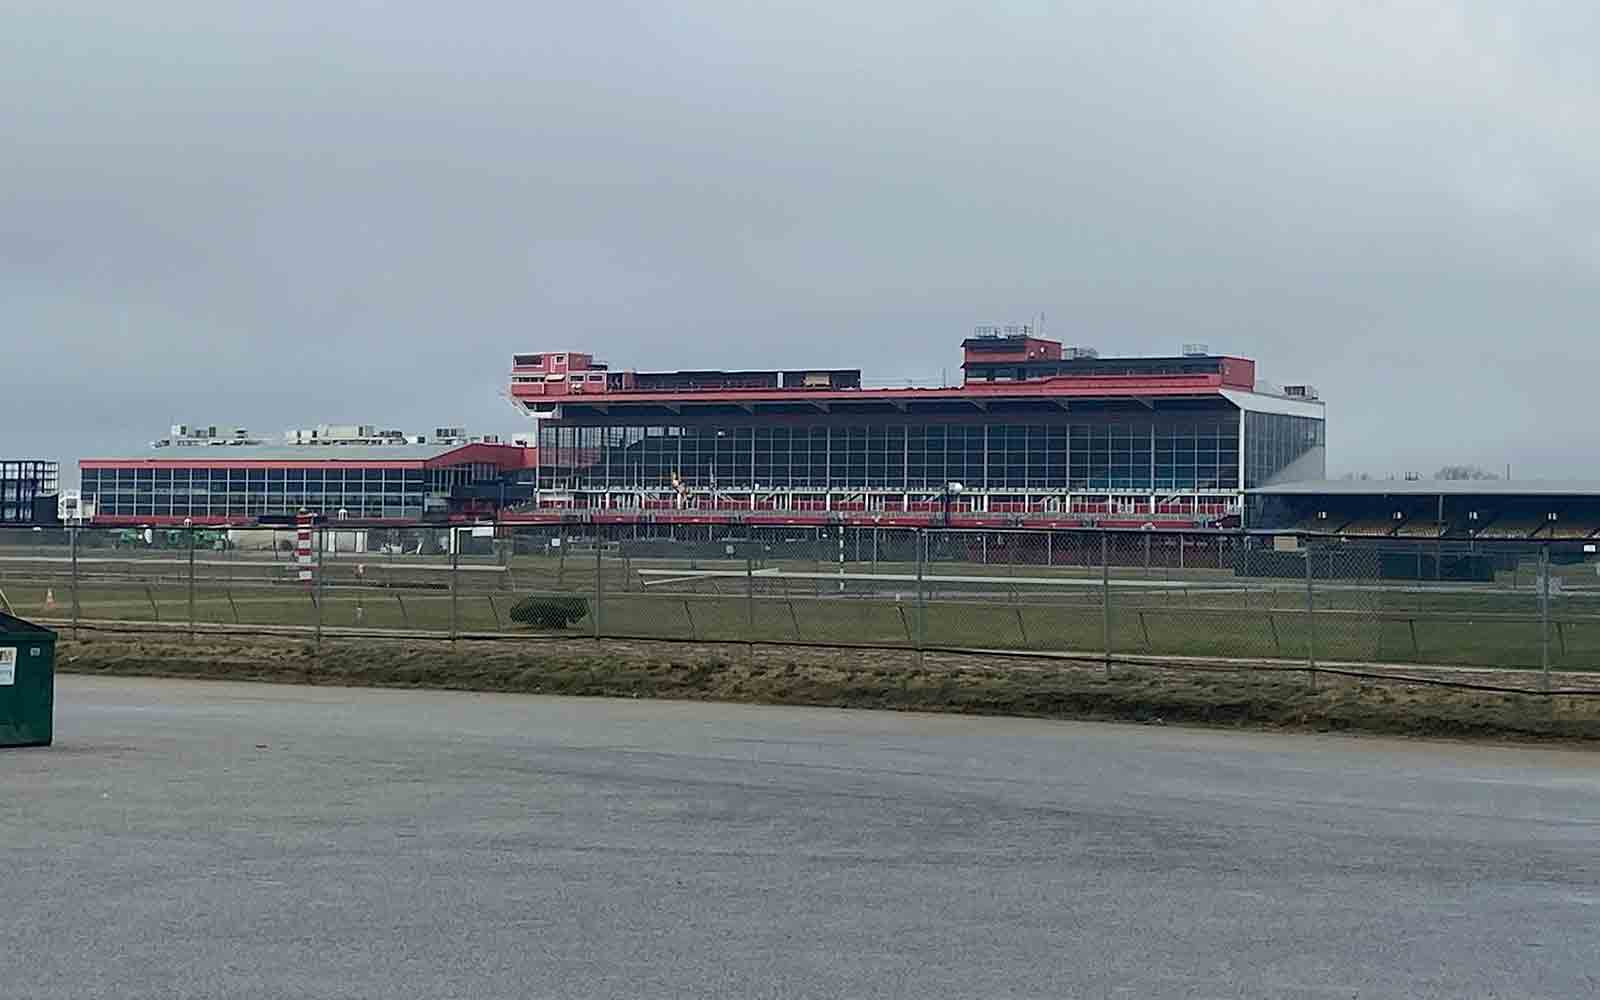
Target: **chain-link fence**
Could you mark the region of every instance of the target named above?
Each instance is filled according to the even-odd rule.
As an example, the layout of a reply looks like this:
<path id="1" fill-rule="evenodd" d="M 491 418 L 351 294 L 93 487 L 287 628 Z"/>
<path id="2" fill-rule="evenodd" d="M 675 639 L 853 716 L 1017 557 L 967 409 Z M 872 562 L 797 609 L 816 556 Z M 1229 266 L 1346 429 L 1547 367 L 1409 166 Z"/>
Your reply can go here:
<path id="1" fill-rule="evenodd" d="M 574 636 L 1034 653 L 1106 660 L 1281 662 L 1306 666 L 1380 663 L 1511 669 L 1587 670 L 1600 668 L 1600 560 L 1596 542 L 1574 539 L 1493 542 L 1225 532 L 929 529 L 867 526 L 777 527 L 570 524 L 362 527 L 317 524 L 312 533 L 313 571 L 303 578 L 293 527 L 103 529 L 94 527 L 0 530 L 0 606 L 59 627 L 282 631 L 317 635 Z"/>

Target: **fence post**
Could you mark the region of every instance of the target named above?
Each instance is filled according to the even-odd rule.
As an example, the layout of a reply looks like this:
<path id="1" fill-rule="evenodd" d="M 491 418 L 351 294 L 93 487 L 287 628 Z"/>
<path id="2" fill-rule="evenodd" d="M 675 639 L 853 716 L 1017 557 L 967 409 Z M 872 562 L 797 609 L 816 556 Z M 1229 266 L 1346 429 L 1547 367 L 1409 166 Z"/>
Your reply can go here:
<path id="1" fill-rule="evenodd" d="M 1540 546 L 1540 596 L 1541 650 L 1541 690 L 1548 692 L 1551 686 L 1550 671 L 1549 628 L 1550 568 L 1549 549 L 1547 544 Z"/>
<path id="2" fill-rule="evenodd" d="M 449 636 L 452 643 L 456 641 L 458 635 L 459 621 L 458 615 L 460 546 L 461 547 L 459 528 L 453 525 L 449 529 L 449 536 L 451 554 L 450 571 L 450 609 Z"/>
<path id="3" fill-rule="evenodd" d="M 558 528 L 557 548 L 558 554 L 558 572 L 556 586 L 558 590 L 564 589 L 564 574 L 567 542 L 564 518 Z"/>
<path id="4" fill-rule="evenodd" d="M 1313 549 L 1308 539 L 1305 544 L 1305 571 L 1307 626 L 1307 650 L 1308 672 L 1310 686 L 1313 690 L 1317 687 L 1315 636 L 1316 629 L 1312 559 Z"/>
<path id="5" fill-rule="evenodd" d="M 317 531 L 318 543 L 314 582 L 315 591 L 316 627 L 315 643 L 317 650 L 321 651 L 325 615 L 324 604 L 324 552 L 326 543 L 325 530 L 320 526 Z"/>
<path id="6" fill-rule="evenodd" d="M 1102 603 L 1103 607 L 1102 624 L 1102 634 L 1104 653 L 1104 668 L 1107 675 L 1111 673 L 1112 644 L 1111 633 L 1111 603 L 1109 561 L 1109 537 L 1105 529 L 1101 527 L 1102 553 Z"/>
<path id="7" fill-rule="evenodd" d="M 755 621 L 754 602 L 754 585 L 753 581 L 754 559 L 753 553 L 747 551 L 746 566 L 746 596 L 747 640 L 749 644 L 749 653 L 753 664 L 754 656 Z"/>
<path id="8" fill-rule="evenodd" d="M 924 577 L 928 541 L 927 530 L 919 527 L 916 531 L 916 594 L 918 623 L 916 639 L 917 663 L 919 668 L 923 666 L 927 629 L 927 612 Z"/>
<path id="9" fill-rule="evenodd" d="M 70 528 L 71 579 L 70 577 L 72 628 L 73 639 L 77 640 L 79 636 L 78 632 L 80 613 L 79 580 L 78 565 L 78 538 L 79 528 L 76 524 Z"/>
<path id="10" fill-rule="evenodd" d="M 603 593 L 602 549 L 599 526 L 594 525 L 593 542 L 595 549 L 595 606 L 593 616 L 594 639 L 599 640 L 603 635 Z"/>
<path id="11" fill-rule="evenodd" d="M 188 636 L 190 641 L 194 642 L 196 631 L 196 554 L 195 529 L 192 525 L 187 528 L 188 556 L 187 602 L 188 606 Z"/>

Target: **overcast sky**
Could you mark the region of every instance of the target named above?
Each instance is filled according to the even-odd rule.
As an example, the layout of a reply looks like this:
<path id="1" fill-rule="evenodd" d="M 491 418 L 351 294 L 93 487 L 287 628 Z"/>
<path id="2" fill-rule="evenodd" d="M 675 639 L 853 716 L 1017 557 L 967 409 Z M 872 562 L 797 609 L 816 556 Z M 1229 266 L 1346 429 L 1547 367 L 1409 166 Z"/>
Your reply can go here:
<path id="1" fill-rule="evenodd" d="M 0 454 L 62 458 L 139 453 L 172 422 L 238 423 L 268 433 L 320 421 L 377 423 L 416 430 L 457 423 L 502 434 L 527 428 L 502 396 L 513 351 L 576 348 L 623 367 L 828 365 L 862 367 L 870 380 L 952 377 L 970 327 L 1046 313 L 1046 333 L 1108 353 L 1171 353 L 1190 340 L 1257 359 L 1266 380 L 1317 384 L 1328 403 L 1330 472 L 1398 473 L 1469 461 L 1525 476 L 1600 476 L 1594 393 L 1600 355 L 1595 319 L 1600 277 L 1600 16 L 1594 3 L 1110 2 L 735 2 L 271 3 L 0 0 Z"/>

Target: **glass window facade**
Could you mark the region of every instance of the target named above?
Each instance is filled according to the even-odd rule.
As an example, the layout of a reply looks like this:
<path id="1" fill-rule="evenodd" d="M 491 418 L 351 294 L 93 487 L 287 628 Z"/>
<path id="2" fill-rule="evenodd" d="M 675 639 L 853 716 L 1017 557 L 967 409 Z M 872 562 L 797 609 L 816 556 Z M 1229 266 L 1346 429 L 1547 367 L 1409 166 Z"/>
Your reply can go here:
<path id="1" fill-rule="evenodd" d="M 1239 411 L 1220 408 L 1193 412 L 1124 414 L 1034 422 L 774 423 L 735 422 L 606 426 L 541 425 L 539 441 L 539 486 L 544 489 L 601 490 L 669 490 L 677 484 L 696 489 L 929 491 L 951 481 L 991 491 L 1231 491 L 1239 489 Z"/>
<path id="2" fill-rule="evenodd" d="M 1247 489 L 1271 484 L 1281 478 L 1291 480 L 1317 480 L 1326 477 L 1325 446 L 1325 421 L 1319 418 L 1252 412 L 1244 414 L 1245 434 L 1245 485 Z"/>
<path id="3" fill-rule="evenodd" d="M 293 514 L 302 509 L 331 514 L 343 508 L 351 518 L 416 519 L 422 517 L 428 471 L 380 466 L 344 465 L 312 469 L 261 467 L 208 468 L 192 467 L 83 468 L 81 489 L 84 499 L 95 501 L 97 517 L 221 517 L 238 518 Z"/>
<path id="4" fill-rule="evenodd" d="M 28 523 L 34 520 L 36 504 L 42 499 L 55 496 L 59 491 L 59 464 L 51 461 L 21 460 L 0 460 L 0 523 Z"/>

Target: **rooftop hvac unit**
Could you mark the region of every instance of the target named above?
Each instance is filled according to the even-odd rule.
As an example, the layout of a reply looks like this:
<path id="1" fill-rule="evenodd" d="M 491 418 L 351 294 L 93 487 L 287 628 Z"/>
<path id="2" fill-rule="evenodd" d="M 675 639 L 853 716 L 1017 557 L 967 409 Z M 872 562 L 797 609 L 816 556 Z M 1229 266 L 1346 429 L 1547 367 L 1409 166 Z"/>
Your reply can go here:
<path id="1" fill-rule="evenodd" d="M 1314 386 L 1308 385 L 1286 385 L 1284 388 L 1284 395 L 1289 397 L 1313 400 L 1319 399 L 1318 389 Z"/>
<path id="2" fill-rule="evenodd" d="M 1182 348 L 1183 355 L 1187 357 L 1202 357 L 1209 356 L 1210 353 L 1208 344 L 1196 342 L 1185 343 Z"/>
<path id="3" fill-rule="evenodd" d="M 1063 357 L 1070 360 L 1083 359 L 1095 359 L 1099 357 L 1098 351 L 1096 348 L 1088 346 L 1070 346 L 1063 350 Z"/>

